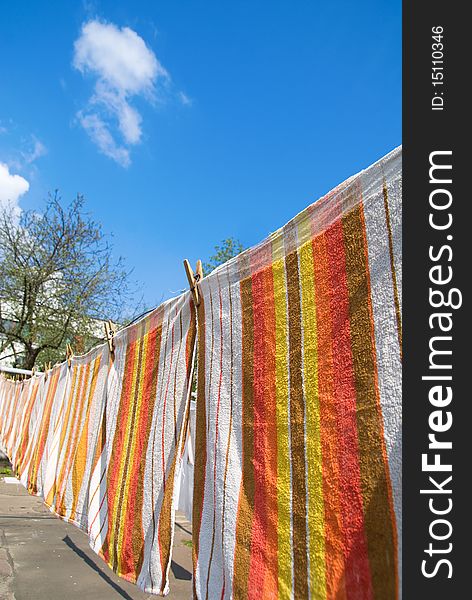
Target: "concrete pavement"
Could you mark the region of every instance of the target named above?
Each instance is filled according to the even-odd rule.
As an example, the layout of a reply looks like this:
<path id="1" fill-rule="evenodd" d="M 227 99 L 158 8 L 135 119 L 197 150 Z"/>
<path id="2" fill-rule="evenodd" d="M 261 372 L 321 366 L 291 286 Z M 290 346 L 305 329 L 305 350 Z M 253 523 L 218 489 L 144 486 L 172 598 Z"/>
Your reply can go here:
<path id="1" fill-rule="evenodd" d="M 48 511 L 38 497 L 29 496 L 20 484 L 7 484 L 0 478 L 0 600 L 72 600 L 76 598 L 82 600 L 142 600 L 158 597 L 141 592 L 136 586 L 117 577 L 89 547 L 87 536 L 73 525 L 63 522 Z M 173 557 L 171 568 L 170 593 L 167 597 L 171 600 L 188 600 L 192 595 L 191 576 L 192 565 L 191 556 L 191 527 L 182 515 L 177 515 Z"/>

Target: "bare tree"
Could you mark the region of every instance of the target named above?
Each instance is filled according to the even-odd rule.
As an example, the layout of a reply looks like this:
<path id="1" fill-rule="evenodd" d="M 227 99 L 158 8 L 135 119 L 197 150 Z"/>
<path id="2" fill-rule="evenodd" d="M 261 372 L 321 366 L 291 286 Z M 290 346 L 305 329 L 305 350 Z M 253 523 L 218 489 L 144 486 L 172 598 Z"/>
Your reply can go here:
<path id="1" fill-rule="evenodd" d="M 84 212 L 84 198 L 79 194 L 69 206 L 63 207 L 57 192 L 49 197 L 44 213 L 23 210 L 20 214 L 12 207 L 0 210 L 0 354 L 10 350 L 18 366 L 30 369 L 37 363 L 64 359 L 66 343 L 71 343 L 77 353 L 85 351 L 101 337 L 100 321 L 106 319 L 119 320 L 130 298 L 129 279 L 121 258 L 114 263 L 110 244 L 101 227 Z"/>

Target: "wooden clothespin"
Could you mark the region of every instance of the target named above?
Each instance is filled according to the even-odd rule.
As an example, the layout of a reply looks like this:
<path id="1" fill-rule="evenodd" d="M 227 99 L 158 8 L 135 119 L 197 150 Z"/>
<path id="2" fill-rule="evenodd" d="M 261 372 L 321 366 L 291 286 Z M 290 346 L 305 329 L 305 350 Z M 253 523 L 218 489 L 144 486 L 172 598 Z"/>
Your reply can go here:
<path id="1" fill-rule="evenodd" d="M 50 360 L 45 366 L 45 381 L 47 381 L 49 373 L 52 367 L 52 364 Z"/>
<path id="2" fill-rule="evenodd" d="M 114 352 L 114 337 L 116 330 L 116 328 L 114 324 L 109 320 L 104 322 L 105 336 L 109 349 L 111 355 L 113 356 Z"/>
<path id="3" fill-rule="evenodd" d="M 184 261 L 184 265 L 187 277 L 194 301 L 196 307 L 198 307 L 200 303 L 200 295 L 198 285 L 203 277 L 203 271 L 202 264 L 201 260 L 197 260 L 195 274 L 191 267 L 189 262 L 186 258 Z"/>
<path id="4" fill-rule="evenodd" d="M 71 366 L 71 360 L 73 356 L 73 350 L 70 344 L 68 343 L 66 346 L 66 357 L 69 369 Z"/>

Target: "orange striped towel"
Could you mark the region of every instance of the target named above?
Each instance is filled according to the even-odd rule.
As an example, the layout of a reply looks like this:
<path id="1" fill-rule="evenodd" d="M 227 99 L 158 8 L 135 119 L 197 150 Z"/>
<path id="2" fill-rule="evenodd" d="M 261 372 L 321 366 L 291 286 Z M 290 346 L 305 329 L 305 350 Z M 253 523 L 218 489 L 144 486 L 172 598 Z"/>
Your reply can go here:
<path id="1" fill-rule="evenodd" d="M 168 301 L 140 322 L 119 332 L 115 337 L 115 356 L 108 373 L 106 409 L 99 433 L 89 491 L 89 533 L 92 547 L 118 575 L 137 584 L 147 592 L 165 595 L 169 591 L 168 581 L 174 525 L 174 480 L 180 466 L 182 435 L 189 408 L 189 398 L 196 330 L 194 306 L 189 291 L 178 298 Z"/>
<path id="2" fill-rule="evenodd" d="M 401 149 L 395 150 L 306 209 L 268 239 L 215 270 L 200 286 L 202 301 L 199 307 L 198 380 L 193 516 L 194 596 L 200 599 L 228 598 L 365 599 L 393 600 L 400 595 L 401 522 Z"/>
<path id="3" fill-rule="evenodd" d="M 44 498 L 44 485 L 50 469 L 54 470 L 54 465 L 50 462 L 54 433 L 55 420 L 61 410 L 68 381 L 68 370 L 67 363 L 63 363 L 54 367 L 47 375 L 43 374 L 40 379 L 39 394 L 39 403 L 33 435 L 30 440 L 30 451 L 22 476 L 22 481 L 30 493 Z"/>
<path id="4" fill-rule="evenodd" d="M 82 356 L 72 358 L 68 373 L 68 384 L 62 399 L 61 405 L 55 416 L 53 426 L 53 435 L 43 491 L 43 498 L 50 510 L 63 519 L 73 523 L 84 531 L 88 532 L 88 501 L 90 476 L 97 443 L 97 438 L 102 420 L 106 399 L 106 384 L 110 357 L 107 345 L 103 345 Z"/>

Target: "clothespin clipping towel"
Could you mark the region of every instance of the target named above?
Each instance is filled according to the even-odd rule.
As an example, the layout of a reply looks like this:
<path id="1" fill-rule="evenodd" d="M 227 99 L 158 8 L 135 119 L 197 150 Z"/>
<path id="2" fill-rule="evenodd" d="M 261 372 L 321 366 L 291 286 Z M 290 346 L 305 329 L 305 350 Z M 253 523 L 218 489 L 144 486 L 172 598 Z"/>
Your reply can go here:
<path id="1" fill-rule="evenodd" d="M 52 363 L 49 361 L 45 366 L 45 381 L 47 381 L 49 373 L 52 367 Z"/>
<path id="2" fill-rule="evenodd" d="M 105 336 L 109 349 L 111 355 L 113 356 L 114 352 L 114 337 L 116 330 L 116 328 L 114 324 L 109 320 L 105 322 L 104 321 Z"/>
<path id="3" fill-rule="evenodd" d="M 197 260 L 195 274 L 191 267 L 189 262 L 186 258 L 184 261 L 184 265 L 187 277 L 194 301 L 195 305 L 198 307 L 200 303 L 200 298 L 198 286 L 199 283 L 203 277 L 203 271 L 202 264 L 201 260 Z"/>
<path id="4" fill-rule="evenodd" d="M 73 356 L 73 350 L 70 344 L 67 344 L 66 347 L 66 356 L 69 369 L 71 366 L 71 360 Z"/>

